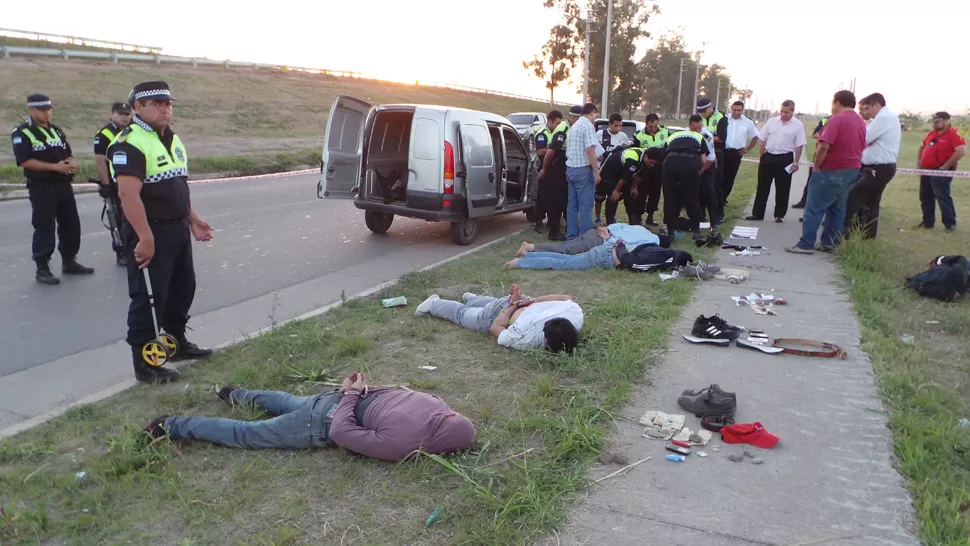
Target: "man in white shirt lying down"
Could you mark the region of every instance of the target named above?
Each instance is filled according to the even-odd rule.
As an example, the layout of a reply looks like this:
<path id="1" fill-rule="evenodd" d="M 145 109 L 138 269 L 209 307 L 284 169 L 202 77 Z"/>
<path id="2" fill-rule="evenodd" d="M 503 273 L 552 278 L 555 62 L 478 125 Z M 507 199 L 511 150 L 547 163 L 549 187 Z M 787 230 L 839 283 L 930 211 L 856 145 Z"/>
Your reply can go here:
<path id="1" fill-rule="evenodd" d="M 520 285 L 512 284 L 509 297 L 497 298 L 466 293 L 462 297 L 462 302 L 441 299 L 436 293 L 419 305 L 416 310 L 416 315 L 430 315 L 449 320 L 458 325 L 480 333 L 489 333 L 496 338 L 499 345 L 515 349 L 538 348 L 556 353 L 561 352 L 571 353 L 578 342 L 578 332 L 583 326 L 583 311 L 568 295 L 550 295 L 534 298 L 522 297 Z"/>

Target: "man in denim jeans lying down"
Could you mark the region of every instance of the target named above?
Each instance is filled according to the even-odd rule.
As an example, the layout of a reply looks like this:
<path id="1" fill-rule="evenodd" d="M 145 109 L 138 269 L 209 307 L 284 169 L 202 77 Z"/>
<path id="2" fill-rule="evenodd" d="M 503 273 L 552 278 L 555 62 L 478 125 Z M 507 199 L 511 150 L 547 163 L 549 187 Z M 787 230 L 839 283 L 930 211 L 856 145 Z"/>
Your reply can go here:
<path id="1" fill-rule="evenodd" d="M 449 320 L 458 325 L 480 333 L 489 333 L 496 337 L 499 345 L 515 349 L 532 348 L 543 348 L 555 353 L 563 351 L 571 354 L 578 341 L 578 332 L 583 324 L 583 311 L 568 295 L 550 295 L 534 298 L 523 298 L 520 285 L 513 284 L 509 296 L 498 298 L 467 293 L 462 296 L 463 302 L 443 300 L 435 293 L 416 308 L 416 315 L 429 315 Z"/>
<path id="2" fill-rule="evenodd" d="M 144 431 L 156 439 L 167 435 L 174 440 L 202 440 L 221 445 L 253 449 L 304 449 L 338 446 L 361 455 L 388 461 L 400 460 L 417 450 L 438 454 L 460 451 L 474 443 L 476 435 L 475 427 L 467 418 L 455 412 L 437 396 L 405 389 L 387 388 L 368 389 L 367 381 L 362 372 L 354 372 L 345 379 L 339 389 L 311 396 L 297 396 L 281 391 L 248 390 L 240 387 L 225 387 L 216 396 L 230 405 L 254 405 L 273 415 L 271 419 L 250 422 L 230 419 L 192 416 L 164 416 L 154 419 Z"/>
<path id="3" fill-rule="evenodd" d="M 658 245 L 668 249 L 674 238 L 663 234 L 658 236 L 643 226 L 615 223 L 605 227 L 599 226 L 587 231 L 577 238 L 561 243 L 542 243 L 534 244 L 527 241 L 523 242 L 516 253 L 514 258 L 522 258 L 527 253 L 533 252 L 578 255 L 589 251 L 598 246 L 612 247 L 618 238 L 624 240 L 630 251 L 641 244 Z"/>

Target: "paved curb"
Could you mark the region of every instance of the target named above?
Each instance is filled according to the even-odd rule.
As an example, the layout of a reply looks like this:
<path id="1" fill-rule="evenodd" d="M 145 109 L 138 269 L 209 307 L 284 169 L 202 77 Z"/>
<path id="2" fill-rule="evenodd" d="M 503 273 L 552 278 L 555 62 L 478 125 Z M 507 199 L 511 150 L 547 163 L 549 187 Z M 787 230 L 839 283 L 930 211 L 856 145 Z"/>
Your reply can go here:
<path id="1" fill-rule="evenodd" d="M 55 408 L 44 413 L 0 430 L 0 439 L 6 438 L 42 424 L 63 414 L 73 407 L 97 402 L 119 393 L 138 384 L 134 379 L 130 379 L 86 397 Z M 212 348 L 215 350 L 221 350 L 252 339 L 289 323 L 323 315 L 333 309 L 341 307 L 345 302 L 364 298 L 374 294 L 401 281 L 401 277 L 394 279 L 356 293 L 343 300 L 326 305 L 300 315 L 282 321 L 275 325 L 261 329 L 247 335 L 239 336 Z M 419 272 L 430 270 L 460 259 L 487 248 L 507 241 L 530 228 L 526 227 L 517 232 L 501 237 L 414 271 Z M 192 364 L 192 360 L 182 364 L 179 368 Z"/>

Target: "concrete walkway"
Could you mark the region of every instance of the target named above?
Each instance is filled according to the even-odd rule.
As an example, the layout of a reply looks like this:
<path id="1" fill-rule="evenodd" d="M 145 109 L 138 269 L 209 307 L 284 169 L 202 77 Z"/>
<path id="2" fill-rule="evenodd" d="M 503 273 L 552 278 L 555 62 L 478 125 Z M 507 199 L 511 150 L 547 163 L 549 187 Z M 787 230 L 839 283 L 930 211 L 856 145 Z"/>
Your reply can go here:
<path id="1" fill-rule="evenodd" d="M 823 544 L 854 545 L 918 545 L 912 534 L 912 506 L 902 479 L 893 467 L 891 441 L 885 411 L 876 395 L 873 371 L 868 357 L 861 351 L 859 326 L 832 256 L 820 253 L 810 256 L 788 254 L 783 249 L 794 244 L 801 233 L 800 210 L 789 211 L 785 223 L 741 221 L 739 225 L 760 227 L 757 241 L 730 240 L 736 244 L 763 245 L 769 249 L 756 257 L 731 257 L 728 250 L 718 251 L 718 266 L 749 268 L 752 277 L 738 286 L 717 280 L 704 282 L 671 332 L 663 360 L 648 372 L 649 384 L 641 387 L 625 410 L 613 443 L 633 461 L 653 457 L 626 474 L 590 488 L 587 501 L 573 514 L 560 538 L 566 544 L 695 545 L 715 546 Z M 664 442 L 641 438 L 643 427 L 636 423 L 647 409 L 684 414 L 675 401 L 684 389 L 700 389 L 714 383 L 738 395 L 737 423 L 760 422 L 782 441 L 771 450 L 722 443 L 718 433 L 707 447 L 695 448 L 684 464 L 665 461 Z M 691 344 L 682 339 L 698 316 L 718 313 L 730 323 L 763 330 L 771 337 L 805 338 L 834 343 L 849 351 L 847 360 L 764 354 L 750 350 Z M 736 307 L 730 296 L 767 292 L 788 299 L 788 306 L 775 306 L 778 316 L 761 316 L 746 307 Z M 746 450 L 765 461 L 762 465 L 727 460 L 727 456 Z M 806 177 L 803 170 L 793 180 L 792 203 L 800 196 Z M 590 476 L 597 478 L 620 468 L 596 464 Z M 687 426 L 696 431 L 700 420 L 688 414 Z M 698 458 L 697 450 L 705 450 L 710 456 Z"/>

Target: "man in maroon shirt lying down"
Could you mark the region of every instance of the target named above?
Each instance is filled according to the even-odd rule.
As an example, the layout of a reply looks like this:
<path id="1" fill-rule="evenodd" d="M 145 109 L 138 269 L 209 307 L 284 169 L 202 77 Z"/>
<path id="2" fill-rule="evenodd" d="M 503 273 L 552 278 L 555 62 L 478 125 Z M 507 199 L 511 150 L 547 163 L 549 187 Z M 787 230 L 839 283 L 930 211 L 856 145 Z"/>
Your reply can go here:
<path id="1" fill-rule="evenodd" d="M 437 454 L 460 451 L 470 446 L 476 438 L 475 426 L 465 417 L 456 413 L 442 400 L 434 395 L 397 388 L 369 388 L 363 373 L 355 372 L 345 379 L 338 390 L 302 397 L 279 391 L 262 391 L 233 387 L 223 388 L 217 396 L 229 404 L 252 404 L 276 416 L 268 420 L 251 422 L 220 418 L 190 416 L 180 417 L 164 416 L 154 419 L 144 431 L 155 438 L 167 436 L 174 440 L 203 440 L 222 445 L 254 449 L 305 449 L 330 446 L 338 446 L 361 455 L 388 461 L 401 460 L 416 450 Z"/>

